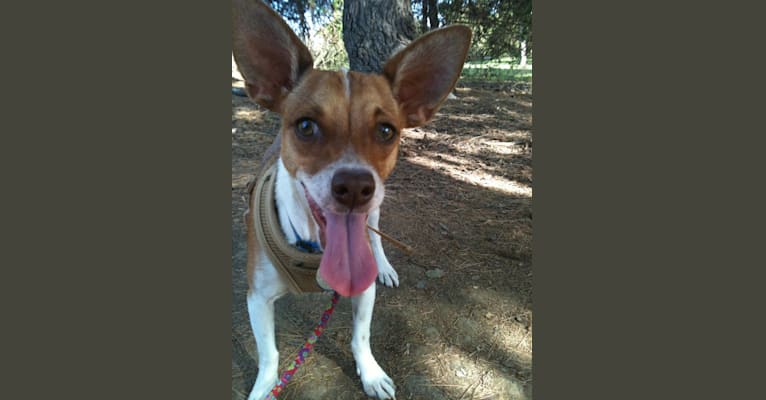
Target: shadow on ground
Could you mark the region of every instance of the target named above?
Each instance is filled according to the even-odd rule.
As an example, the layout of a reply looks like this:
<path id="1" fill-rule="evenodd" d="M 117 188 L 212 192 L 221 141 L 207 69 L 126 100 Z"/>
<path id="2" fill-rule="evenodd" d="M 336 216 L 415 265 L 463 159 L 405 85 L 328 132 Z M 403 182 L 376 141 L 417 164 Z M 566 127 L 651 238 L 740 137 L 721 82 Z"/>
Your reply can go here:
<path id="1" fill-rule="evenodd" d="M 498 84 L 465 84 L 457 89 L 458 100 L 449 101 L 430 125 L 404 133 L 398 165 L 386 184 L 387 196 L 382 208 L 381 230 L 415 247 L 415 255 L 407 256 L 385 243 L 389 259 L 400 275 L 400 288 L 379 287 L 371 332 L 372 349 L 379 363 L 397 383 L 397 399 L 532 399 L 532 321 L 531 208 L 532 98 L 528 87 Z M 242 222 L 244 187 L 279 125 L 277 117 L 240 98 L 232 96 L 232 268 L 232 399 L 246 399 L 257 373 L 257 352 L 249 325 L 245 302 L 245 229 Z M 285 399 L 365 399 L 350 350 L 351 302 L 343 298 L 312 355 L 287 388 Z M 315 294 L 301 296 L 287 295 L 276 303 L 276 330 L 282 368 L 293 358 L 320 315 L 329 295 Z"/>

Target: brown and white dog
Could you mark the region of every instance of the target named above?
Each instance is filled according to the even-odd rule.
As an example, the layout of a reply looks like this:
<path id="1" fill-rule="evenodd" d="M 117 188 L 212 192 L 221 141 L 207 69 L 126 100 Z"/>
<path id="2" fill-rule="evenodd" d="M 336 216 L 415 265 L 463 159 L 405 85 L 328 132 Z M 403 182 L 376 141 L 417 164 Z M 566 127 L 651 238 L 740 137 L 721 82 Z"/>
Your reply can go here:
<path id="1" fill-rule="evenodd" d="M 384 197 L 384 181 L 394 168 L 402 129 L 420 126 L 429 121 L 453 88 L 459 76 L 470 44 L 471 31 L 465 26 L 450 26 L 426 34 L 392 56 L 385 65 L 381 74 L 316 70 L 308 49 L 277 14 L 260 0 L 233 0 L 233 52 L 250 98 L 264 107 L 281 114 L 281 129 L 272 151 L 277 151 L 273 196 L 281 232 L 287 243 L 294 244 L 300 240 L 318 243 L 322 252 L 318 275 L 330 288 L 351 299 L 353 316 L 352 351 L 365 393 L 382 399 L 395 397 L 395 385 L 370 353 L 369 333 L 376 289 L 375 277 L 388 287 L 398 286 L 398 276 L 385 256 L 379 235 L 369 232 L 366 224 L 378 228 L 379 209 Z M 263 399 L 278 380 L 278 353 L 275 343 L 274 320 L 274 301 L 293 288 L 285 272 L 276 267 L 254 233 L 252 211 L 258 207 L 251 196 L 248 218 L 248 310 L 258 350 L 258 375 L 249 399 Z"/>

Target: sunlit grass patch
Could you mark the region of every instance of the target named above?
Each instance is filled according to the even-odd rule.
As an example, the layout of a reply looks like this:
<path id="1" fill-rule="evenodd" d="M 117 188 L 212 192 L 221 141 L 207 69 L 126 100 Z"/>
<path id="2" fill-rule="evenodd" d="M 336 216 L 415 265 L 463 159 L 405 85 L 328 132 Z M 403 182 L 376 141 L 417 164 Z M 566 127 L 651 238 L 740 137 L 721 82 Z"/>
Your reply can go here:
<path id="1" fill-rule="evenodd" d="M 532 78 L 532 66 L 530 60 L 525 67 L 520 67 L 517 58 L 505 57 L 504 58 L 479 61 L 473 61 L 465 63 L 462 73 L 461 78 L 467 80 L 513 81 L 530 81 Z"/>

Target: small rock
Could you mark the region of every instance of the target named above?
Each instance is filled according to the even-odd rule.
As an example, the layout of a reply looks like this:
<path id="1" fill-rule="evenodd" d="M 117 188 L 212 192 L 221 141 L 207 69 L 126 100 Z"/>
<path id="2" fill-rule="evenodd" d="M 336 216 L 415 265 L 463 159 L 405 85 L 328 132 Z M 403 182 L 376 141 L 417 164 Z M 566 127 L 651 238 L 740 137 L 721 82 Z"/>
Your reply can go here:
<path id="1" fill-rule="evenodd" d="M 476 331 L 480 328 L 477 322 L 468 318 L 462 317 L 457 320 L 456 324 L 458 328 L 465 332 L 471 333 Z"/>
<path id="2" fill-rule="evenodd" d="M 434 337 L 439 336 L 439 330 L 434 327 L 429 327 L 425 329 L 425 334 L 428 336 Z"/>
<path id="3" fill-rule="evenodd" d="M 427 277 L 432 278 L 440 278 L 444 276 L 444 271 L 438 268 L 430 270 L 429 270 L 425 273 Z"/>
<path id="4" fill-rule="evenodd" d="M 420 275 L 424 274 L 426 270 L 424 268 L 411 264 L 409 264 L 409 270 L 416 275 Z"/>
<path id="5" fill-rule="evenodd" d="M 466 377 L 467 375 L 467 373 L 464 368 L 462 368 L 462 367 L 455 371 L 455 375 L 458 377 Z"/>
<path id="6" fill-rule="evenodd" d="M 474 275 L 470 278 L 475 281 L 476 281 L 480 279 L 480 276 L 478 275 Z"/>

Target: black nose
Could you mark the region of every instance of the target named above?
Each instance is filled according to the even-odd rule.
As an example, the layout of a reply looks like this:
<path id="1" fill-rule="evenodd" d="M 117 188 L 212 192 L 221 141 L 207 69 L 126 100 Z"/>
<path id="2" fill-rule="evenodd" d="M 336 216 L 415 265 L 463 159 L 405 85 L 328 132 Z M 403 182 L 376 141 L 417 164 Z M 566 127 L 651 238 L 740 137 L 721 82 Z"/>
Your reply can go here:
<path id="1" fill-rule="evenodd" d="M 335 200 L 351 209 L 355 207 L 367 204 L 373 196 L 375 189 L 375 182 L 371 173 L 365 170 L 339 170 L 334 175 L 332 179 L 332 193 Z"/>

